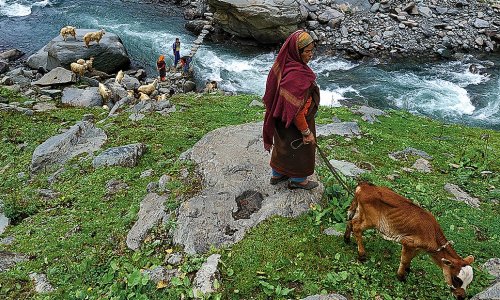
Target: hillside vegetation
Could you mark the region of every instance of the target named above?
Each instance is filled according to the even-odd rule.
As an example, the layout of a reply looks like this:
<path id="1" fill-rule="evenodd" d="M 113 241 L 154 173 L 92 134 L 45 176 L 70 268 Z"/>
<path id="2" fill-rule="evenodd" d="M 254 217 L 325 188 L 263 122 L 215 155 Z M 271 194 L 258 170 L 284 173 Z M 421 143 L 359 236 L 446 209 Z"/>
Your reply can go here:
<path id="1" fill-rule="evenodd" d="M 66 108 L 28 116 L 17 113 L 0 112 L 0 195 L 4 212 L 13 223 L 0 238 L 11 236 L 16 239 L 9 245 L 0 245 L 0 250 L 27 254 L 32 258 L 0 274 L 0 299 L 192 299 L 192 275 L 199 269 L 207 255 L 191 255 L 178 266 L 181 275 L 166 283 L 155 285 L 141 270 L 166 264 L 165 259 L 171 252 L 182 250 L 171 244 L 170 229 L 175 227 L 175 220 L 155 228 L 139 251 L 130 251 L 125 244 L 126 236 L 135 220 L 148 183 L 167 173 L 171 178 L 167 186 L 171 192 L 165 209 L 172 212 L 184 201 L 200 191 L 200 179 L 193 164 L 177 158 L 208 132 L 219 127 L 263 120 L 263 109 L 247 106 L 256 96 L 247 95 L 237 96 L 187 94 L 175 96 L 169 100 L 176 105 L 178 111 L 166 117 L 154 112 L 139 122 L 130 121 L 126 112 L 97 124 L 109 137 L 103 148 L 141 142 L 147 145 L 146 153 L 134 168 L 114 167 L 93 169 L 91 156 L 81 155 L 69 161 L 57 181 L 50 186 L 47 180 L 58 168 L 30 176 L 29 166 L 34 149 L 45 140 L 77 122 L 86 114 L 93 114 L 96 121 L 104 119 L 108 112 L 100 108 L 88 109 Z M 346 121 L 357 120 L 363 133 L 360 139 L 334 136 L 320 139 L 319 144 L 330 159 L 346 160 L 373 169 L 362 178 L 376 184 L 388 186 L 432 212 L 440 223 L 448 239 L 455 241 L 454 247 L 461 256 L 475 255 L 475 277 L 468 294 L 476 294 L 491 284 L 492 278 L 480 267 L 489 258 L 498 257 L 500 246 L 499 200 L 500 196 L 500 133 L 496 131 L 445 124 L 401 111 L 392 111 L 375 124 L 369 124 L 346 108 L 322 108 L 317 119 L 320 124 L 330 123 L 333 117 Z M 452 299 L 440 272 L 427 255 L 417 256 L 412 263 L 412 271 L 404 284 L 396 279 L 396 270 L 399 263 L 400 245 L 384 240 L 374 232 L 366 232 L 365 237 L 368 260 L 364 263 L 358 262 L 355 244 L 345 245 L 341 237 L 325 235 L 322 231 L 330 226 L 342 232 L 345 227 L 345 213 L 351 199 L 320 160 L 316 170 L 326 188 L 323 205 L 312 207 L 309 213 L 295 219 L 276 217 L 264 222 L 249 232 L 242 241 L 229 248 L 210 250 L 222 254 L 221 277 L 217 282 L 218 291 L 205 299 L 301 299 L 309 295 L 324 293 L 339 293 L 353 299 Z M 431 173 L 407 172 L 400 168 L 412 166 L 417 157 L 394 161 L 387 154 L 412 146 L 433 156 Z M 452 182 L 482 201 L 477 210 L 454 200 L 442 187 Z M 47 294 L 36 294 L 28 274 L 32 272 L 44 273 L 56 290 Z M 120 179 L 129 187 L 110 198 L 106 196 L 106 183 L 111 179 Z M 12 102 L 24 102 L 25 98 L 0 88 L 0 95 Z M 42 198 L 37 190 L 49 188 L 61 193 L 53 199 Z M 152 177 L 140 177 L 141 173 L 150 168 Z M 347 181 L 351 189 L 356 185 L 353 179 Z"/>

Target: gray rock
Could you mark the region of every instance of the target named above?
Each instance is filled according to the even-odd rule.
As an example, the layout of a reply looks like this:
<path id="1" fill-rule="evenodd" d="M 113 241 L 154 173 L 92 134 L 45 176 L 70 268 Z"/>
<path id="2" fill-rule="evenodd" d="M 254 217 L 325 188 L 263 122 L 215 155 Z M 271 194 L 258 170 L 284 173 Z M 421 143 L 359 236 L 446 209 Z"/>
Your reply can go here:
<path id="1" fill-rule="evenodd" d="M 430 160 L 432 160 L 432 156 L 431 156 L 424 151 L 420 150 L 410 147 L 408 147 L 401 151 L 394 152 L 389 154 L 389 157 L 394 160 L 405 159 L 410 155 L 417 156 Z"/>
<path id="2" fill-rule="evenodd" d="M 489 22 L 485 20 L 478 18 L 476 18 L 473 25 L 475 26 L 473 27 L 480 28 L 489 28 L 490 26 Z"/>
<path id="3" fill-rule="evenodd" d="M 3 60 L 0 60 L 0 74 L 3 74 L 9 71 L 10 67 L 9 63 Z"/>
<path id="4" fill-rule="evenodd" d="M 183 259 L 183 255 L 180 253 L 174 253 L 168 258 L 167 263 L 174 266 L 175 266 L 179 265 L 182 261 Z"/>
<path id="5" fill-rule="evenodd" d="M 13 61 L 18 59 L 24 55 L 25 54 L 21 51 L 17 49 L 12 49 L 0 53 L 0 60 Z"/>
<path id="6" fill-rule="evenodd" d="M 327 295 L 315 295 L 304 298 L 301 300 L 347 300 L 347 298 L 339 294 L 329 294 Z"/>
<path id="7" fill-rule="evenodd" d="M 141 113 L 132 113 L 129 117 L 130 120 L 135 121 L 133 122 L 139 121 L 145 118 L 145 115 Z"/>
<path id="8" fill-rule="evenodd" d="M 412 169 L 413 168 L 420 172 L 425 173 L 431 173 L 432 171 L 432 166 L 429 161 L 425 160 L 427 159 L 420 158 L 415 161 L 416 162 L 412 165 Z"/>
<path id="9" fill-rule="evenodd" d="M 1 250 L 0 251 L 0 272 L 4 272 L 12 267 L 16 264 L 20 262 L 27 261 L 28 257 L 22 254 L 14 253 Z"/>
<path id="10" fill-rule="evenodd" d="M 108 198 L 120 192 L 129 188 L 127 184 L 121 180 L 115 179 L 110 179 L 106 184 L 106 197 L 108 197 Z"/>
<path id="11" fill-rule="evenodd" d="M 475 208 L 479 208 L 480 204 L 480 200 L 467 194 L 466 192 L 461 189 L 456 185 L 448 183 L 446 183 L 444 187 L 445 190 L 454 195 L 456 200 L 461 202 L 465 202 L 468 205 Z"/>
<path id="12" fill-rule="evenodd" d="M 7 76 L 6 76 L 1 79 L 0 80 L 0 85 L 7 86 L 13 85 L 14 83 L 14 82 L 11 77 Z"/>
<path id="13" fill-rule="evenodd" d="M 102 106 L 102 98 L 98 92 L 98 88 L 94 87 L 88 87 L 84 89 L 69 87 L 63 90 L 61 101 L 64 104 L 77 107 L 87 107 Z"/>
<path id="14" fill-rule="evenodd" d="M 326 8 L 319 16 L 318 14 L 318 21 L 321 23 L 326 23 L 333 19 L 342 18 L 344 17 L 344 14 L 335 9 L 330 8 Z"/>
<path id="15" fill-rule="evenodd" d="M 122 80 L 121 84 L 125 87 L 126 90 L 133 90 L 138 88 L 141 84 L 137 78 L 129 76 L 130 75 L 125 74 L 123 79 Z"/>
<path id="16" fill-rule="evenodd" d="M 427 18 L 431 18 L 432 16 L 432 12 L 429 7 L 423 6 L 419 6 L 418 9 L 419 13 L 423 16 Z"/>
<path id="17" fill-rule="evenodd" d="M 345 234 L 343 233 L 338 231 L 333 228 L 327 228 L 322 232 L 326 235 L 331 236 L 342 236 Z"/>
<path id="18" fill-rule="evenodd" d="M 30 273 L 29 276 L 32 281 L 34 281 L 35 285 L 35 291 L 38 293 L 46 293 L 54 291 L 54 289 L 50 283 L 48 281 L 45 274 Z"/>
<path id="19" fill-rule="evenodd" d="M 56 103 L 52 102 L 37 102 L 37 103 L 33 105 L 33 110 L 39 112 L 44 112 L 57 109 Z"/>
<path id="20" fill-rule="evenodd" d="M 377 118 L 375 117 L 380 116 L 387 115 L 385 112 L 379 109 L 374 108 L 366 106 L 361 106 L 361 107 L 355 110 L 354 109 L 354 113 L 361 114 L 363 120 L 368 122 L 368 123 L 372 124 L 375 122 L 379 122 Z"/>
<path id="21" fill-rule="evenodd" d="M 139 143 L 122 146 L 110 148 L 106 150 L 93 159 L 93 166 L 96 168 L 106 166 L 114 166 L 133 167 L 137 165 L 139 159 L 143 154 L 146 148 L 145 144 Z"/>
<path id="22" fill-rule="evenodd" d="M 176 269 L 172 269 L 170 270 L 165 268 L 161 266 L 159 266 L 152 270 L 144 270 L 143 273 L 149 276 L 150 279 L 156 284 L 162 281 L 165 282 L 170 282 L 170 281 L 173 277 L 177 277 L 180 275 L 178 270 Z"/>
<path id="23" fill-rule="evenodd" d="M 319 137 L 324 137 L 332 135 L 349 136 L 353 136 L 361 134 L 358 124 L 355 122 L 343 122 L 339 123 L 334 123 L 318 126 L 315 134 Z"/>
<path id="24" fill-rule="evenodd" d="M 137 250 L 141 245 L 149 230 L 161 222 L 165 222 L 168 220 L 168 216 L 164 210 L 164 204 L 167 199 L 167 196 L 162 196 L 152 193 L 150 193 L 141 201 L 140 208 L 138 215 L 138 219 L 128 233 L 126 241 L 128 247 L 133 250 Z"/>
<path id="25" fill-rule="evenodd" d="M 214 19 L 224 30 L 241 38 L 253 38 L 263 43 L 278 43 L 284 40 L 293 32 L 298 28 L 298 24 L 306 20 L 301 11 L 300 6 L 296 0 L 284 0 L 280 1 L 266 0 L 251 1 L 231 0 L 208 0 L 209 6 L 215 10 L 214 15 Z"/>
<path id="26" fill-rule="evenodd" d="M 483 266 L 483 268 L 487 270 L 490 275 L 495 276 L 498 281 L 500 278 L 500 258 L 490 258 Z"/>
<path id="27" fill-rule="evenodd" d="M 40 196 L 47 199 L 53 199 L 59 197 L 61 194 L 58 192 L 54 191 L 50 189 L 38 189 L 37 191 Z"/>
<path id="28" fill-rule="evenodd" d="M 354 164 L 350 162 L 338 160 L 329 160 L 330 164 L 336 169 L 346 176 L 351 177 L 356 177 L 364 173 L 369 171 L 359 168 Z"/>
<path id="29" fill-rule="evenodd" d="M 61 67 L 55 67 L 41 78 L 32 84 L 44 86 L 55 85 L 59 85 L 71 83 L 76 82 L 76 75 L 72 72 L 68 70 Z"/>
<path id="30" fill-rule="evenodd" d="M 249 105 L 249 107 L 264 107 L 264 104 L 260 101 L 254 99 Z"/>
<path id="31" fill-rule="evenodd" d="M 187 80 L 183 85 L 183 89 L 184 93 L 189 93 L 187 92 L 195 91 L 196 89 L 196 85 L 193 81 Z"/>
<path id="32" fill-rule="evenodd" d="M 153 170 L 151 169 L 149 169 L 144 171 L 140 174 L 140 178 L 149 177 L 153 175 Z"/>
<path id="33" fill-rule="evenodd" d="M 471 300 L 499 300 L 500 298 L 500 281 L 494 284 L 488 288 L 484 291 L 478 294 L 471 298 Z"/>
<path id="34" fill-rule="evenodd" d="M 2 234 L 5 230 L 9 224 L 10 222 L 10 220 L 5 216 L 3 212 L 0 212 L 0 234 Z M 0 200 L 0 209 L 2 206 L 2 204 Z"/>
<path id="35" fill-rule="evenodd" d="M 209 133 L 194 145 L 189 156 L 197 165 L 197 169 L 203 179 L 203 189 L 200 194 L 182 203 L 178 211 L 177 226 L 173 234 L 174 243 L 184 245 L 184 251 L 188 253 L 202 253 L 208 251 L 211 245 L 218 247 L 224 245 L 230 245 L 239 241 L 243 238 L 247 230 L 272 216 L 278 215 L 286 217 L 295 217 L 308 211 L 311 204 L 319 202 L 323 191 L 322 185 L 310 191 L 300 190 L 290 191 L 284 183 L 276 186 L 269 185 L 270 170 L 268 166 L 270 154 L 263 150 L 262 135 L 262 122 L 217 129 Z M 312 175 L 311 180 L 317 180 L 316 176 Z"/>
<path id="36" fill-rule="evenodd" d="M 54 98 L 58 97 L 62 95 L 62 91 L 58 89 L 41 89 L 40 92 L 40 94 L 50 96 L 48 97 Z"/>
<path id="37" fill-rule="evenodd" d="M 156 193 L 158 191 L 159 185 L 157 182 L 149 182 L 146 188 L 147 192 L 150 193 Z"/>
<path id="38" fill-rule="evenodd" d="M 171 180 L 171 177 L 168 175 L 165 174 L 161 176 L 158 182 L 158 187 L 160 191 L 165 191 L 167 183 Z"/>
<path id="39" fill-rule="evenodd" d="M 48 167 L 64 164 L 69 159 L 83 153 L 96 151 L 103 145 L 107 138 L 106 134 L 102 129 L 96 128 L 93 123 L 84 121 L 85 122 L 78 122 L 63 133 L 52 137 L 48 139 L 36 148 L 32 156 L 31 169 L 34 173 L 38 172 Z"/>
<path id="40" fill-rule="evenodd" d="M 214 287 L 214 283 L 215 279 L 219 276 L 217 267 L 220 259 L 220 254 L 211 254 L 207 259 L 207 260 L 201 267 L 196 274 L 193 283 L 194 289 L 193 287 L 193 292 L 195 297 L 199 297 L 208 293 L 211 293 L 215 291 Z"/>
<path id="41" fill-rule="evenodd" d="M 79 29 L 77 30 L 76 41 L 71 38 L 64 41 L 60 35 L 51 40 L 47 45 L 34 54 L 29 57 L 27 61 L 27 65 L 34 69 L 42 67 L 47 70 L 51 70 L 57 67 L 69 68 L 70 64 L 80 58 L 87 59 L 94 56 L 93 68 L 106 73 L 113 73 L 121 69 L 125 69 L 129 66 L 130 61 L 125 48 L 118 36 L 110 32 L 106 32 L 98 44 L 92 41 L 88 49 L 83 42 L 83 36 L 89 32 L 99 31 L 92 29 Z"/>

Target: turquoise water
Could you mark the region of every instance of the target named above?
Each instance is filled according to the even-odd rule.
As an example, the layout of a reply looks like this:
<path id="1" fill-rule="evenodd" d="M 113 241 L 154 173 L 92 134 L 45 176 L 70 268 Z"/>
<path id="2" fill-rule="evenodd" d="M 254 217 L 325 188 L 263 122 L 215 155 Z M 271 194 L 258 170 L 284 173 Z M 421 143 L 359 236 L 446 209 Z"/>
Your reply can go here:
<path id="1" fill-rule="evenodd" d="M 459 123 L 496 129 L 500 129 L 500 57 L 491 55 L 488 59 L 496 64 L 488 70 L 489 76 L 468 73 L 469 64 L 487 65 L 487 61 L 468 56 L 462 61 L 451 61 L 436 63 L 412 63 L 408 62 L 385 64 L 358 64 L 335 57 L 316 57 L 310 64 L 317 75 L 322 92 L 322 105 L 339 106 L 339 100 L 362 103 L 381 108 L 400 108 L 451 123 Z M 78 28 L 103 28 L 120 36 L 135 65 L 144 66 L 153 77 L 155 60 L 159 54 L 167 54 L 167 64 L 172 60 L 170 46 L 178 36 L 182 43 L 181 55 L 188 53 L 196 37 L 185 29 L 181 11 L 176 7 L 167 5 L 160 7 L 137 1 L 88 1 L 48 0 L 42 1 L 20 0 L 0 0 L 0 51 L 16 47 L 31 55 L 60 33 L 60 27 L 72 25 Z M 265 79 L 276 54 L 273 50 L 254 47 L 205 43 L 199 50 L 193 62 L 199 84 L 208 79 L 217 80 L 223 89 L 240 93 L 251 93 L 262 95 L 265 88 Z"/>

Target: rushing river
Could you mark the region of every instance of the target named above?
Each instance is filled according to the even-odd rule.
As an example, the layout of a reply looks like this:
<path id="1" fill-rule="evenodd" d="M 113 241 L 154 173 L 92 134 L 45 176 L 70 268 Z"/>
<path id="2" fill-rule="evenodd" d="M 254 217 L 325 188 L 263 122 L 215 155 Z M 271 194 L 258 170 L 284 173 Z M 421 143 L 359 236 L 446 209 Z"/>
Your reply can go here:
<path id="1" fill-rule="evenodd" d="M 453 61 L 426 63 L 412 63 L 408 61 L 400 63 L 376 64 L 355 63 L 336 57 L 316 57 L 310 64 L 317 75 L 322 94 L 322 105 L 338 106 L 340 100 L 362 103 L 381 108 L 400 108 L 452 123 L 460 123 L 500 130 L 500 57 L 491 55 L 486 62 L 470 56 L 461 61 Z M 167 54 L 170 65 L 172 60 L 170 46 L 178 36 L 182 44 L 181 55 L 188 53 L 196 37 L 185 29 L 181 9 L 167 5 L 161 7 L 136 1 L 54 0 L 0 0 L 0 51 L 17 48 L 29 54 L 34 53 L 58 34 L 61 27 L 71 25 L 81 28 L 103 28 L 120 36 L 129 54 L 137 65 L 143 66 L 153 75 L 155 61 L 159 54 Z M 275 51 L 253 47 L 205 43 L 199 50 L 193 61 L 198 83 L 208 79 L 217 80 L 224 90 L 263 95 L 266 76 L 276 55 Z M 471 74 L 468 70 L 470 64 L 487 65 L 489 60 L 496 65 L 488 69 L 488 75 Z"/>

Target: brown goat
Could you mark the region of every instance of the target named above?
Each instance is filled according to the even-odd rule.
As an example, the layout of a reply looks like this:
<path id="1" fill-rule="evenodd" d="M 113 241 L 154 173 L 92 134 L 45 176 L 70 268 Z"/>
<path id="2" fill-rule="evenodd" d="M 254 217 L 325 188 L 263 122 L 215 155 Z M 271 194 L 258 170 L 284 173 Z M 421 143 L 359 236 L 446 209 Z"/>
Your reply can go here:
<path id="1" fill-rule="evenodd" d="M 451 242 L 446 239 L 441 228 L 432 214 L 416 205 L 410 200 L 385 187 L 380 187 L 365 183 L 360 183 L 355 190 L 355 195 L 348 211 L 348 222 L 344 237 L 345 242 L 349 244 L 351 233 L 353 233 L 357 242 L 359 259 L 364 262 L 366 254 L 362 239 L 363 230 L 374 228 L 378 230 L 385 239 L 396 241 L 402 244 L 402 250 L 399 268 L 397 274 L 399 280 L 405 280 L 411 261 L 419 251 L 425 251 L 431 256 L 433 260 L 442 270 L 446 282 L 457 299 L 465 299 L 467 286 L 473 280 L 473 270 L 470 264 L 475 260 L 471 255 L 463 259 L 458 255 L 452 247 Z"/>

